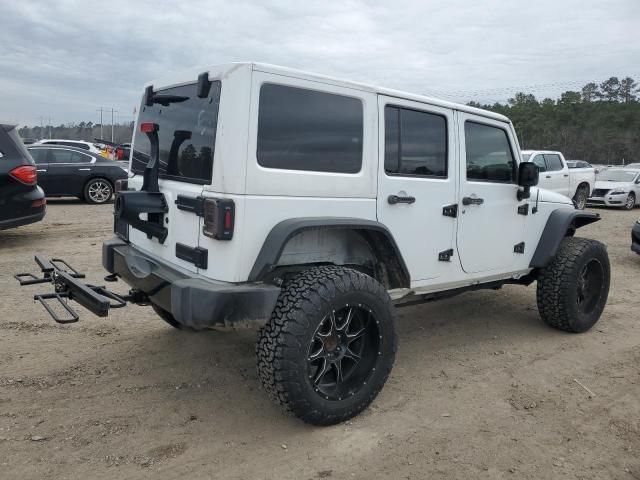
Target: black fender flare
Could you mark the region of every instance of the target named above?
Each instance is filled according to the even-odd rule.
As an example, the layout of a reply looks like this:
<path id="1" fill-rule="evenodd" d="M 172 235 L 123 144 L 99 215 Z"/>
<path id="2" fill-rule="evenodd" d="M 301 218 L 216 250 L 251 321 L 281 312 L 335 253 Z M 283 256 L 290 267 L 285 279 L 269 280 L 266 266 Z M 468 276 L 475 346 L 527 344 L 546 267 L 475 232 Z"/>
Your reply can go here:
<path id="1" fill-rule="evenodd" d="M 382 243 L 374 242 L 369 242 L 376 254 L 390 250 L 394 258 L 390 260 L 395 261 L 398 277 L 397 286 L 410 287 L 410 275 L 399 249 L 390 231 L 381 223 L 374 221 L 355 218 L 333 217 L 305 217 L 284 220 L 274 226 L 267 236 L 250 272 L 248 281 L 259 281 L 265 278 L 275 267 L 287 242 L 298 233 L 309 230 L 326 229 L 333 229 L 354 230 L 364 235 L 367 240 L 367 234 L 373 234 L 380 238 L 384 239 Z"/>
<path id="2" fill-rule="evenodd" d="M 570 209 L 559 209 L 552 212 L 548 219 L 529 266 L 532 268 L 541 268 L 547 265 L 555 255 L 563 238 L 567 236 L 572 236 L 576 229 L 595 222 L 601 220 L 600 214 Z"/>

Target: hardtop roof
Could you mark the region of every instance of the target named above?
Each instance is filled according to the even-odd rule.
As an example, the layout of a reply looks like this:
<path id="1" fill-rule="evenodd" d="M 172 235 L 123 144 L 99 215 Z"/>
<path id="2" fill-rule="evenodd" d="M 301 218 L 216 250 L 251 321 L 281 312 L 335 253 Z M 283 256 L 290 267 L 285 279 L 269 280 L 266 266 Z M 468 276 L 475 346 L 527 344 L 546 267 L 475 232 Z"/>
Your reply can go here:
<path id="1" fill-rule="evenodd" d="M 207 67 L 193 68 L 171 76 L 148 83 L 144 86 L 152 85 L 156 88 L 163 88 L 186 83 L 184 78 L 190 78 L 195 82 L 199 73 L 212 71 L 220 72 L 220 78 L 224 78 L 233 71 L 239 68 L 244 67 L 257 71 L 321 82 L 344 87 L 423 103 L 464 112 L 509 123 L 511 123 L 509 119 L 503 115 L 486 110 L 422 95 L 372 85 L 290 68 L 269 64 L 253 62 L 235 62 L 224 64 L 214 65 Z"/>

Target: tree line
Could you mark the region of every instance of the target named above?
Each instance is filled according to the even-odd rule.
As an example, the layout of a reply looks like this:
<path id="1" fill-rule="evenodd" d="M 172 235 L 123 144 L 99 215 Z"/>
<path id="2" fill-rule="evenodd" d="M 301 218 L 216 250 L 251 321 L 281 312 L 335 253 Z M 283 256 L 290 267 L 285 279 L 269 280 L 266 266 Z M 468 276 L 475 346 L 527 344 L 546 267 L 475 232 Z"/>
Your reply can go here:
<path id="1" fill-rule="evenodd" d="M 517 93 L 504 104 L 498 103 L 491 105 L 469 102 L 469 105 L 497 112 L 510 118 L 517 132 L 521 148 L 526 149 L 544 149 L 561 151 L 567 159 L 579 159 L 598 164 L 620 164 L 640 161 L 640 108 L 638 83 L 631 77 L 621 78 L 611 77 L 600 84 L 588 83 L 579 91 L 566 91 L 557 99 L 545 98 L 540 101 L 532 94 L 523 92 Z"/>
<path id="2" fill-rule="evenodd" d="M 92 142 L 97 138 L 101 138 L 111 141 L 111 125 L 102 125 L 102 138 L 101 135 L 101 126 L 92 122 L 75 123 L 61 124 L 57 126 L 34 126 L 32 127 L 24 126 L 18 129 L 20 136 L 24 139 L 32 139 L 37 140 L 50 138 L 74 140 L 82 140 Z M 114 142 L 119 143 L 127 143 L 132 141 L 132 137 L 134 125 L 133 122 L 114 124 Z"/>

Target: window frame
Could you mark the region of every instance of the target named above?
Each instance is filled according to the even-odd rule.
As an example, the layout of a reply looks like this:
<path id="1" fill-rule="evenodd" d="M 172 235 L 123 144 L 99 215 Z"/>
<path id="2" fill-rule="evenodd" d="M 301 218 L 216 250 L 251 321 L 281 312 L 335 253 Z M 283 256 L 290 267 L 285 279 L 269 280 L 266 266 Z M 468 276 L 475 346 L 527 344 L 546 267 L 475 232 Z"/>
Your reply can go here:
<path id="1" fill-rule="evenodd" d="M 361 175 L 364 169 L 366 148 L 365 141 L 366 122 L 365 113 L 365 104 L 362 98 L 342 93 L 338 93 L 319 88 L 313 88 L 305 86 L 295 85 L 290 83 L 274 81 L 264 81 L 259 84 L 258 92 L 256 118 L 255 143 L 255 160 L 258 168 L 270 171 L 278 171 L 293 172 L 301 174 L 321 174 L 338 175 L 357 176 Z M 289 168 L 283 168 L 270 166 L 266 166 L 260 163 L 259 153 L 260 133 L 260 116 L 261 110 L 260 105 L 260 101 L 262 97 L 262 88 L 267 85 L 273 85 L 298 90 L 302 90 L 355 100 L 359 103 L 362 117 L 361 130 L 361 149 L 359 163 L 359 169 L 354 172 L 344 172 L 332 170 L 308 170 Z"/>
<path id="2" fill-rule="evenodd" d="M 464 170 L 465 176 L 465 181 L 470 182 L 491 183 L 509 185 L 517 185 L 518 179 L 518 162 L 517 158 L 514 154 L 514 150 L 509 132 L 505 127 L 499 126 L 494 123 L 489 123 L 474 119 L 465 119 L 463 126 L 462 133 L 464 135 L 465 155 L 465 166 Z M 466 134 L 466 123 L 473 123 L 479 125 L 490 127 L 503 131 L 506 136 L 507 143 L 513 160 L 512 177 L 512 181 L 491 180 L 481 179 L 469 179 L 467 175 L 468 172 L 467 167 L 467 154 L 468 146 Z"/>
<path id="3" fill-rule="evenodd" d="M 393 103 L 388 103 L 384 105 L 383 119 L 384 118 L 383 153 L 383 157 L 382 161 L 384 174 L 388 177 L 400 177 L 423 178 L 442 180 L 448 180 L 450 170 L 449 166 L 450 160 L 449 155 L 450 151 L 449 132 L 449 124 L 447 116 L 441 113 L 405 106 Z M 402 154 L 402 131 L 401 110 L 405 110 L 437 116 L 444 119 L 445 149 L 445 175 L 437 175 L 402 173 L 393 173 L 387 172 L 386 167 L 386 112 L 387 107 L 389 107 L 397 109 L 398 131 L 398 167 L 400 165 Z"/>
<path id="4" fill-rule="evenodd" d="M 566 165 L 565 164 L 559 154 L 555 153 L 545 153 L 543 154 L 547 168 L 546 172 L 559 172 L 563 171 Z M 553 170 L 549 169 L 549 161 L 547 160 L 547 156 L 553 156 L 557 157 L 559 162 L 560 162 L 560 168 L 555 170 Z"/>

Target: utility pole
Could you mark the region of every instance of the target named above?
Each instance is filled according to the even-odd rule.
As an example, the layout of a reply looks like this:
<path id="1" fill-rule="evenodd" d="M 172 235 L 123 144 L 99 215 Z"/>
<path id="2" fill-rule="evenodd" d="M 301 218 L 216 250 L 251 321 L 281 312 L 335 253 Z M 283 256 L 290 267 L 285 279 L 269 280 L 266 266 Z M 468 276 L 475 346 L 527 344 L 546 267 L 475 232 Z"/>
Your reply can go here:
<path id="1" fill-rule="evenodd" d="M 114 112 L 117 112 L 117 110 L 114 110 L 113 106 L 111 109 L 111 141 L 113 144 L 114 140 Z"/>
<path id="2" fill-rule="evenodd" d="M 48 118 L 48 127 L 49 135 L 49 139 L 51 139 L 51 123 L 52 119 L 50 115 Z"/>
<path id="3" fill-rule="evenodd" d="M 100 113 L 100 137 L 102 140 L 103 136 L 103 107 L 100 107 L 97 111 L 101 112 Z"/>
<path id="4" fill-rule="evenodd" d="M 41 140 L 44 135 L 43 130 L 44 130 L 43 121 L 44 123 L 43 116 L 40 116 L 40 130 L 39 134 L 41 138 L 40 138 Z"/>

